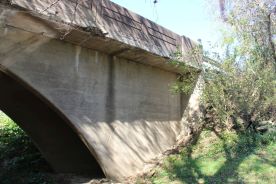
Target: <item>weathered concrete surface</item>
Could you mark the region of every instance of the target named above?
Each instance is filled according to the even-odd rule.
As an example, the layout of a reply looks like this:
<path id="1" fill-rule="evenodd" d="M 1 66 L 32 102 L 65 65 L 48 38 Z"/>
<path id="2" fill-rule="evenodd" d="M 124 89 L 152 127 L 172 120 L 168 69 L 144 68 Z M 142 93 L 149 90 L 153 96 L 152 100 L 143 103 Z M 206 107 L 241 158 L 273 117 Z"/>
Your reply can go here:
<path id="1" fill-rule="evenodd" d="M 98 162 L 106 176 L 118 180 L 132 175 L 140 171 L 143 167 L 144 163 L 175 144 L 179 135 L 185 131 L 184 126 L 181 122 L 183 112 L 189 98 L 179 94 L 173 95 L 170 91 L 170 84 L 176 81 L 177 75 L 175 68 L 166 65 L 166 55 L 174 50 L 171 46 L 167 46 L 164 42 L 148 40 L 150 44 L 165 46 L 158 51 L 153 47 L 123 39 L 119 35 L 115 27 L 104 26 L 104 19 L 100 18 L 96 20 L 103 22 L 93 28 L 99 28 L 101 34 L 105 33 L 104 28 L 108 31 L 108 36 L 95 35 L 79 29 L 72 29 L 71 25 L 62 24 L 55 19 L 59 18 L 68 23 L 70 17 L 66 10 L 50 16 L 48 11 L 53 7 L 67 10 L 67 4 L 62 1 L 60 6 L 53 5 L 46 10 L 44 2 L 48 2 L 46 8 L 56 1 L 16 0 L 11 1 L 17 5 L 32 10 L 32 12 L 20 11 L 16 8 L 4 6 L 0 7 L 0 67 L 6 73 L 10 73 L 19 80 L 26 84 L 42 98 L 47 100 L 51 106 L 67 119 L 67 123 L 85 144 L 91 153 Z M 83 15 L 81 19 L 75 18 L 76 24 L 85 28 L 90 28 L 95 25 L 86 25 L 96 14 L 91 14 L 91 19 L 86 19 L 88 15 Z M 52 145 L 44 144 L 42 138 L 38 136 L 34 138 L 43 153 L 48 151 Z M 39 135 L 40 130 L 29 126 L 29 131 Z M 49 140 L 59 139 L 57 135 L 49 133 Z M 135 16 L 124 9 L 119 9 L 130 16 Z M 101 8 L 108 5 L 109 1 L 105 1 Z M 69 146 L 65 146 L 64 153 L 68 152 Z M 158 26 L 160 32 L 168 31 Z M 183 39 L 177 38 L 178 43 L 183 43 Z M 67 29 L 70 30 L 67 35 L 62 32 Z M 85 4 L 77 7 L 91 7 Z M 56 40 L 62 36 L 65 40 Z M 56 150 L 52 149 L 51 153 L 54 154 Z M 43 15 L 38 17 L 37 12 Z M 55 27 L 60 24 L 63 27 Z M 184 45 L 180 45 L 185 51 Z M 72 146 L 72 150 L 78 147 Z M 48 17 L 46 22 L 44 16 Z M 71 159 L 75 159 L 75 154 Z"/>
<path id="2" fill-rule="evenodd" d="M 32 90 L 31 91 L 29 86 L 23 83 L 10 73 L 6 73 L 7 71 L 0 70 L 0 84 L 1 88 L 0 93 L 0 109 L 10 116 L 32 139 L 52 167 L 58 172 L 74 173 L 82 175 L 87 175 L 93 177 L 105 177 L 98 163 L 85 145 L 69 125 L 68 120 L 59 114 L 59 112 L 54 110 L 48 102 Z"/>

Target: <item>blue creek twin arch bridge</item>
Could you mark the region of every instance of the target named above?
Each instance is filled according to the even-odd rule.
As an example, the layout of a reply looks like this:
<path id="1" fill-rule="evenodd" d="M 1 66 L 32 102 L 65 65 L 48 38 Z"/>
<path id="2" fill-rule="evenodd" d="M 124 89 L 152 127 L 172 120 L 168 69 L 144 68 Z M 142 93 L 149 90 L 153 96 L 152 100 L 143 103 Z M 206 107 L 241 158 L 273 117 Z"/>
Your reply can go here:
<path id="1" fill-rule="evenodd" d="M 16 121 L 21 128 L 30 136 L 45 158 L 56 172 L 88 174 L 95 177 L 107 177 L 119 181 L 142 171 L 145 164 L 150 160 L 177 143 L 179 136 L 184 135 L 188 132 L 185 124 L 198 109 L 198 90 L 190 95 L 170 93 L 170 85 L 176 81 L 179 73 L 178 69 L 168 63 L 174 52 L 179 51 L 186 55 L 197 45 L 187 37 L 178 35 L 169 30 L 118 5 L 107 0 L 5 0 L 0 2 L 0 109 Z M 197 62 L 192 63 L 185 59 L 181 61 L 188 67 L 200 73 L 201 57 L 196 57 Z"/>

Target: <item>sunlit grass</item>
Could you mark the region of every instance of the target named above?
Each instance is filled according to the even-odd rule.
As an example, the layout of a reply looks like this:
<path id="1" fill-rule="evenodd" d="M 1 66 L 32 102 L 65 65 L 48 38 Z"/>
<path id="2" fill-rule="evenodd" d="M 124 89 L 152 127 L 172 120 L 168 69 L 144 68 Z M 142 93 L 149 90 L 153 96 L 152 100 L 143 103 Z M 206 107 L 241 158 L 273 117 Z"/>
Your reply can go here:
<path id="1" fill-rule="evenodd" d="M 275 133 L 272 135 L 261 135 L 257 134 L 253 136 L 249 134 L 238 135 L 234 133 L 228 133 L 221 135 L 221 139 L 209 132 L 203 132 L 199 141 L 195 146 L 184 149 L 181 154 L 172 156 L 167 159 L 162 167 L 157 169 L 156 174 L 151 179 L 152 183 L 160 184 L 173 183 L 211 183 L 209 184 L 218 183 L 268 183 L 266 184 L 276 183 L 276 148 Z"/>
<path id="2" fill-rule="evenodd" d="M 219 168 L 223 165 L 226 160 L 224 157 L 214 158 L 210 158 L 206 157 L 208 158 L 202 158 L 196 159 L 196 161 L 195 163 L 198 167 L 203 175 L 210 176 L 214 175 Z"/>

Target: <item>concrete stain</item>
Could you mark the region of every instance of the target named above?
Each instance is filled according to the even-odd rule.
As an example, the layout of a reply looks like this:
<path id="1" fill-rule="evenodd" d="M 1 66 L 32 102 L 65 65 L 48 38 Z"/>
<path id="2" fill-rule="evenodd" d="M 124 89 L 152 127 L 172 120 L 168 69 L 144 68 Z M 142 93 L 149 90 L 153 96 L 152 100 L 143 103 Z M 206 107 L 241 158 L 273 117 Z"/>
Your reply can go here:
<path id="1" fill-rule="evenodd" d="M 115 79 L 114 66 L 114 56 L 110 55 L 108 59 L 108 69 L 107 86 L 106 103 L 106 122 L 111 125 L 111 124 L 115 119 L 115 102 L 114 95 L 115 97 L 114 90 L 114 84 Z"/>
<path id="2" fill-rule="evenodd" d="M 98 51 L 96 51 L 95 56 L 95 61 L 98 65 L 99 59 L 99 55 Z"/>
<path id="3" fill-rule="evenodd" d="M 76 73 L 77 72 L 79 71 L 79 67 L 80 57 L 82 47 L 78 46 L 76 46 L 75 62 Z"/>

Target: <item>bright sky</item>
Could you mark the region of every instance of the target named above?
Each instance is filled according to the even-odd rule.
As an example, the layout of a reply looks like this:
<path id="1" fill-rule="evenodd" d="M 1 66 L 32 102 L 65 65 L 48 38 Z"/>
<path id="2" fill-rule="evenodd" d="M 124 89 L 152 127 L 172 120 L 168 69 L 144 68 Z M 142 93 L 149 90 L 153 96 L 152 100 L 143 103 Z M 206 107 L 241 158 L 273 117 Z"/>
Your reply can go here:
<path id="1" fill-rule="evenodd" d="M 219 33 L 218 25 L 215 22 L 214 16 L 209 15 L 211 11 L 207 1 L 208 0 L 158 0 L 158 3 L 154 6 L 151 0 L 110 0 L 116 3 L 157 23 L 181 35 L 185 35 L 195 41 L 201 39 L 206 49 L 209 41 L 214 44 L 218 39 L 220 34 Z"/>

